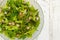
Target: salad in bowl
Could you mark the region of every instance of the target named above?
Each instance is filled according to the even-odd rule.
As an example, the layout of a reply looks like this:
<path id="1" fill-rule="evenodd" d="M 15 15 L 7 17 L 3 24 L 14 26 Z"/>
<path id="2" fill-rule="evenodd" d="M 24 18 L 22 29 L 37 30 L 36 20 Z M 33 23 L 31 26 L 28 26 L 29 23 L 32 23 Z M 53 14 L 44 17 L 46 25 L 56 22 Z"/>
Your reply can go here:
<path id="1" fill-rule="evenodd" d="M 3 7 L 0 7 L 0 33 L 4 40 L 33 40 L 36 36 L 38 36 L 38 34 L 39 34 L 43 26 L 43 14 L 41 9 L 39 5 L 37 2 L 35 2 L 35 0 L 32 1 L 32 0 L 26 1 L 26 0 L 7 0 L 6 4 Z M 2 36 L 2 35 L 4 35 Z M 37 4 L 38 4 L 38 5 Z M 3 36 L 4 36 L 4 37 Z"/>

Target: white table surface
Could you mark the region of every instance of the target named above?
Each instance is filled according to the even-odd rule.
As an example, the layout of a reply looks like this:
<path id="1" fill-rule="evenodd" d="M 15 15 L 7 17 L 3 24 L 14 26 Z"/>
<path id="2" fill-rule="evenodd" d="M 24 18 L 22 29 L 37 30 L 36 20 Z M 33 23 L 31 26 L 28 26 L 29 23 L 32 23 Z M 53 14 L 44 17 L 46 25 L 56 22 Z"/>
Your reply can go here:
<path id="1" fill-rule="evenodd" d="M 54 0 L 54 17 L 53 24 L 54 22 L 53 29 L 53 40 L 60 40 L 60 0 Z"/>
<path id="2" fill-rule="evenodd" d="M 60 40 L 60 0 L 49 0 L 49 2 L 47 2 L 47 0 L 45 0 L 47 3 L 46 4 L 44 4 L 44 6 L 41 7 L 44 7 L 45 10 L 46 11 L 46 13 L 44 13 L 44 15 L 48 15 L 43 17 L 45 17 L 45 24 L 43 29 L 39 37 L 38 37 L 38 40 Z M 47 4 L 49 4 L 50 6 L 49 6 L 50 8 L 48 9 L 48 7 L 47 7 L 48 5 Z M 48 21 L 48 19 L 51 19 Z M 47 9 L 45 7 L 47 7 Z M 47 11 L 49 11 L 48 13 Z M 48 18 L 48 16 L 50 17 Z M 44 2 L 45 3 L 45 2 Z M 49 3 L 50 2 L 50 3 Z M 44 6 L 45 6 L 45 7 Z M 49 24 L 48 23 L 49 23 Z"/>

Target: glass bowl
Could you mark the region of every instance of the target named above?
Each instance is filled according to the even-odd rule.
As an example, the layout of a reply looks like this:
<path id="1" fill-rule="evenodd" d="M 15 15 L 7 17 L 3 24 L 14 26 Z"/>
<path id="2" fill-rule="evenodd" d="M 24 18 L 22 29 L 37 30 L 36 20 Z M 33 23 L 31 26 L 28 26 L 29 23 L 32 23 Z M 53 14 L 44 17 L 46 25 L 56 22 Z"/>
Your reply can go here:
<path id="1" fill-rule="evenodd" d="M 40 24 L 36 31 L 34 32 L 31 38 L 25 38 L 24 40 L 34 40 L 41 32 L 43 27 L 44 21 L 44 17 L 42 9 L 38 3 L 37 1 L 33 0 L 28 0 L 30 3 L 32 5 L 37 9 L 38 9 L 40 18 Z M 1 1 L 3 2 L 0 1 L 0 7 L 4 7 L 4 5 L 5 5 L 7 1 L 5 0 Z M 10 39 L 2 34 L 0 34 L 0 35 L 4 40 L 8 40 Z M 22 40 L 24 39 L 17 39 L 17 38 L 14 40 Z M 26 1 L 27 1 L 27 0 L 26 0 Z"/>

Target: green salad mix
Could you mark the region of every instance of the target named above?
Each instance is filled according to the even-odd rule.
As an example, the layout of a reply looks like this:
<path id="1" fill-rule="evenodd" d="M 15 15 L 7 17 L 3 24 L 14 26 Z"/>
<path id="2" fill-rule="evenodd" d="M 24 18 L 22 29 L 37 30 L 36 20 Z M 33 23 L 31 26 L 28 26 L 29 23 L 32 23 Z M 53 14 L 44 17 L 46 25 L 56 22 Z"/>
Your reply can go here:
<path id="1" fill-rule="evenodd" d="M 2 33 L 6 35 L 7 37 L 12 38 L 22 38 L 23 39 L 27 37 L 32 37 L 32 35 L 37 29 L 40 23 L 40 18 L 38 9 L 35 9 L 32 5 L 31 6 L 29 2 L 25 2 L 25 0 L 7 0 L 7 2 L 5 6 L 4 7 L 0 7 L 0 33 Z"/>

